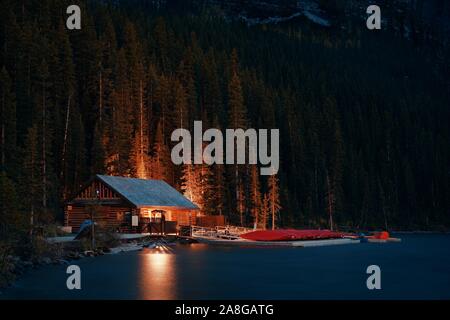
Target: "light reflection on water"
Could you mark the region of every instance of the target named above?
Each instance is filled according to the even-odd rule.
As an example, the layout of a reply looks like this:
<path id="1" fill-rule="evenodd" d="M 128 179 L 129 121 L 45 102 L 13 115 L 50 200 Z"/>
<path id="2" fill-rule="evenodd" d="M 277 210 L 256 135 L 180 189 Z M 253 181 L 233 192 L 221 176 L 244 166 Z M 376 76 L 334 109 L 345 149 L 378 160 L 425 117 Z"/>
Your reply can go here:
<path id="1" fill-rule="evenodd" d="M 139 288 L 141 299 L 151 300 L 158 299 L 168 300 L 169 299 L 176 299 L 176 290 L 177 282 L 175 269 L 176 261 L 176 256 L 173 252 L 173 249 L 169 247 L 158 247 L 160 248 L 150 249 L 143 251 L 139 260 Z"/>
<path id="2" fill-rule="evenodd" d="M 66 283 L 67 279 L 66 266 L 47 266 L 28 272 L 9 288 L 1 290 L 0 299 L 226 299 L 434 299 L 450 299 L 450 236 L 446 234 L 417 235 L 401 234 L 401 243 L 377 244 L 370 243 L 350 246 L 336 246 L 313 248 L 250 248 L 211 246 L 199 244 L 184 245 L 116 254 L 73 262 L 82 269 L 82 290 L 67 290 Z M 382 268 L 383 289 L 376 292 L 366 289 L 367 265 L 376 264 Z"/>

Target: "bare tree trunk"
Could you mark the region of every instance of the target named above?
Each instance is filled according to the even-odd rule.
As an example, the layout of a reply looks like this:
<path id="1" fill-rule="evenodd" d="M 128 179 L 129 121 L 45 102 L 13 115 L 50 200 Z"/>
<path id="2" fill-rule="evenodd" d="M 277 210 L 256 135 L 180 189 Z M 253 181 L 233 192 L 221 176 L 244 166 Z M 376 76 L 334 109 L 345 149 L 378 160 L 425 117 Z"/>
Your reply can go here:
<path id="1" fill-rule="evenodd" d="M 327 178 L 328 196 L 329 218 L 330 230 L 333 231 L 333 220 L 332 209 L 333 211 L 332 205 L 333 199 L 333 195 L 332 191 L 330 187 L 330 182 L 328 172 L 327 174 Z"/>
<path id="2" fill-rule="evenodd" d="M 1 160 L 1 167 L 4 168 L 5 168 L 5 127 L 4 123 L 2 123 L 1 132 L 1 153 L 2 151 Z M 3 112 L 2 113 L 3 115 Z"/>
<path id="3" fill-rule="evenodd" d="M 5 95 L 3 91 L 3 93 L 1 107 L 2 122 L 1 123 L 1 167 L 4 168 L 5 168 Z"/>
<path id="4" fill-rule="evenodd" d="M 34 221 L 34 190 L 34 174 L 35 164 L 35 160 L 34 145 L 31 151 L 31 184 L 30 182 L 31 188 L 31 198 L 30 221 L 30 230 L 29 234 L 31 240 L 33 235 Z"/>
<path id="5" fill-rule="evenodd" d="M 144 150 L 143 149 L 143 143 L 144 145 L 143 138 L 143 104 L 142 89 L 143 91 L 142 84 L 142 79 L 140 82 L 140 122 L 140 156 L 143 157 Z"/>
<path id="6" fill-rule="evenodd" d="M 67 108 L 66 114 L 65 129 L 64 133 L 63 146 L 61 162 L 61 169 L 60 176 L 62 180 L 64 177 L 65 166 L 66 148 L 67 144 L 68 130 L 70 115 L 70 104 L 72 95 L 71 93 L 68 97 Z M 63 194 L 64 200 L 66 197 L 66 189 L 65 187 Z"/>
<path id="7" fill-rule="evenodd" d="M 241 206 L 240 196 L 239 183 L 239 177 L 238 168 L 236 164 L 235 167 L 235 171 L 236 189 L 236 196 L 237 208 L 239 212 L 240 218 L 240 225 L 242 228 L 243 224 L 243 214 Z"/>
<path id="8" fill-rule="evenodd" d="M 264 212 L 263 221 L 263 229 L 265 230 L 267 226 L 267 212 Z"/>
<path id="9" fill-rule="evenodd" d="M 260 208 L 255 208 L 255 222 L 256 228 L 258 228 L 259 218 L 259 213 L 258 209 Z M 254 189 L 254 197 L 253 201 L 255 206 L 257 205 L 257 196 L 258 198 L 257 191 L 257 187 L 255 182 Z"/>
<path id="10" fill-rule="evenodd" d="M 388 228 L 388 223 L 387 219 L 386 210 L 387 209 L 383 208 L 383 212 L 385 225 L 385 229 L 387 232 Z"/>
<path id="11" fill-rule="evenodd" d="M 193 181 L 191 180 L 192 178 L 192 174 L 191 170 L 194 168 L 192 167 L 188 167 L 188 178 L 189 182 Z M 189 197 L 192 202 L 193 199 L 192 188 L 189 188 Z M 189 164 L 187 165 L 189 166 Z"/>
<path id="12" fill-rule="evenodd" d="M 100 70 L 99 81 L 99 117 L 100 125 L 102 124 L 102 120 L 103 106 L 103 82 L 102 73 Z"/>
<path id="13" fill-rule="evenodd" d="M 47 205 L 47 178 L 46 173 L 47 175 L 46 168 L 46 135 L 46 102 L 45 95 L 46 97 L 45 84 L 45 80 L 43 83 L 43 95 L 42 99 L 43 107 L 42 128 L 43 132 L 42 149 L 42 169 L 43 177 L 42 183 L 43 191 L 42 200 L 43 208 L 46 209 Z"/>
<path id="14" fill-rule="evenodd" d="M 33 235 L 34 221 L 34 204 L 31 205 L 30 218 L 30 237 L 31 239 Z"/>
<path id="15" fill-rule="evenodd" d="M 272 216 L 272 230 L 275 230 L 275 212 L 274 199 L 274 195 L 272 195 L 272 202 L 271 206 Z"/>

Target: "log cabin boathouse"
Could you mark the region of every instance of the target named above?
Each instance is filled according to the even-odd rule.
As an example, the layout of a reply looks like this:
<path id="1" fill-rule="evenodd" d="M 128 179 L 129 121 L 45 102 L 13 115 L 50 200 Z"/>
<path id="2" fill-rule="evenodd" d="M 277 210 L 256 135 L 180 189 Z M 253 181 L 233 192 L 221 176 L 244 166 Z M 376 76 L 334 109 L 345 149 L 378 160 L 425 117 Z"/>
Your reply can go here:
<path id="1" fill-rule="evenodd" d="M 65 225 L 72 228 L 74 232 L 78 231 L 83 221 L 93 218 L 97 224 L 124 233 L 176 233 L 180 226 L 189 226 L 195 224 L 200 212 L 197 206 L 163 180 L 150 180 L 124 177 L 101 175 L 95 175 L 77 194 L 65 204 Z"/>

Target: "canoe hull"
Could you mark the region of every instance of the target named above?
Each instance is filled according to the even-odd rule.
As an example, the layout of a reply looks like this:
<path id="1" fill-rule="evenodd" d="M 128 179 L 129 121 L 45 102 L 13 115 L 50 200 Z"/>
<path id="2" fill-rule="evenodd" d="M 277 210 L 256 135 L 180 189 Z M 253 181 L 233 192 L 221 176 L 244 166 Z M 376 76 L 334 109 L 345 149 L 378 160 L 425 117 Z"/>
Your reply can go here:
<path id="1" fill-rule="evenodd" d="M 275 230 L 259 230 L 246 233 L 240 235 L 240 237 L 248 240 L 259 241 L 291 241 L 311 240 L 334 239 L 338 239 L 343 238 L 346 234 L 341 232 L 337 232 L 329 230 L 307 230 L 285 229 L 279 229 Z"/>
<path id="2" fill-rule="evenodd" d="M 322 240 L 300 241 L 255 241 L 244 239 L 231 240 L 203 237 L 194 237 L 198 242 L 203 243 L 214 245 L 237 246 L 242 246 L 275 247 L 311 247 L 324 246 L 337 245 L 356 244 L 361 242 L 359 240 L 349 239 L 330 239 Z"/>

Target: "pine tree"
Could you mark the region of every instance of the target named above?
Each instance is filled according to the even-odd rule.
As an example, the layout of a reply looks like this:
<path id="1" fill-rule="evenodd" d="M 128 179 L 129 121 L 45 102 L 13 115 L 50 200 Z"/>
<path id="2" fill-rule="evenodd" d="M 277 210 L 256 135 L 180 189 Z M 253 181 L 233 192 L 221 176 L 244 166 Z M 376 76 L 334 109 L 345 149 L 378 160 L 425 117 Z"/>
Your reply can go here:
<path id="1" fill-rule="evenodd" d="M 224 164 L 213 164 L 211 167 L 211 195 L 210 200 L 212 209 L 211 212 L 213 214 L 223 215 L 227 212 L 226 209 L 228 208 L 229 188 L 227 188 L 226 171 Z M 213 119 L 212 126 L 214 128 L 220 129 L 221 127 L 219 120 L 219 116 L 216 114 Z"/>
<path id="2" fill-rule="evenodd" d="M 239 220 L 240 226 L 244 226 L 245 224 L 245 216 L 247 207 L 246 206 L 246 200 L 247 202 L 244 182 L 240 179 L 241 180 L 237 179 L 239 182 L 236 187 L 236 203 L 237 211 L 239 215 Z"/>
<path id="3" fill-rule="evenodd" d="M 334 229 L 334 225 L 333 220 L 334 210 L 336 202 L 335 197 L 335 192 L 334 185 L 332 185 L 329 173 L 326 171 L 326 200 L 326 204 L 329 217 L 329 227 L 332 232 Z"/>
<path id="4" fill-rule="evenodd" d="M 16 188 L 16 186 L 11 179 L 7 176 L 5 172 L 0 172 L 0 240 L 10 240 L 18 235 L 23 229 L 25 225 L 24 217 L 19 210 L 20 204 Z"/>
<path id="5" fill-rule="evenodd" d="M 202 71 L 203 77 L 201 83 L 202 91 L 201 104 L 203 110 L 200 110 L 200 113 L 203 119 L 203 121 L 207 120 L 206 117 L 208 115 L 215 115 L 221 118 L 224 116 L 222 92 L 215 59 L 213 50 L 211 48 L 203 60 L 202 67 Z"/>
<path id="6" fill-rule="evenodd" d="M 109 174 L 129 176 L 131 174 L 130 165 L 130 157 L 133 133 L 133 113 L 129 110 L 133 110 L 131 102 L 131 87 L 127 73 L 127 63 L 124 50 L 122 48 L 117 55 L 117 64 L 116 87 L 113 92 L 113 99 L 112 122 L 108 149 L 107 166 Z"/>
<path id="7" fill-rule="evenodd" d="M 154 36 L 156 41 L 155 44 L 157 52 L 157 56 L 160 58 L 159 62 L 163 71 L 164 72 L 168 72 L 170 68 L 168 56 L 169 56 L 169 37 L 167 27 L 165 21 L 163 17 L 158 17 L 155 24 L 154 31 Z"/>
<path id="8" fill-rule="evenodd" d="M 262 219 L 261 225 L 264 230 L 267 228 L 267 224 L 270 213 L 269 200 L 269 193 L 265 193 L 263 197 L 261 211 L 261 221 Z"/>
<path id="9" fill-rule="evenodd" d="M 183 167 L 182 183 L 181 188 L 185 196 L 198 206 L 203 213 L 209 214 L 213 214 L 215 210 L 214 204 L 212 201 L 211 194 L 213 190 L 212 185 L 212 174 L 210 166 L 203 164 L 185 164 Z"/>
<path id="10" fill-rule="evenodd" d="M 187 47 L 184 57 L 180 64 L 178 68 L 177 76 L 184 88 L 186 93 L 187 111 L 190 115 L 194 115 L 197 111 L 197 91 L 195 79 L 196 79 L 195 71 L 194 66 L 194 58 L 192 52 L 192 47 Z M 187 124 L 186 128 L 190 128 L 192 126 Z"/>
<path id="11" fill-rule="evenodd" d="M 147 171 L 148 167 L 149 157 L 148 158 L 149 151 L 148 114 L 147 107 L 145 103 L 145 90 L 146 86 L 144 80 L 144 71 L 142 63 L 138 63 L 136 73 L 137 89 L 135 103 L 137 107 L 135 118 L 138 120 L 135 129 L 133 145 L 131 152 L 132 154 L 133 170 L 136 177 L 145 179 L 148 175 Z"/>
<path id="12" fill-rule="evenodd" d="M 90 176 L 92 174 L 91 170 L 87 164 L 87 154 L 85 140 L 85 132 L 80 113 L 76 104 L 73 105 L 68 130 L 69 133 L 67 141 L 67 152 L 64 178 L 65 176 L 65 181 L 62 192 L 63 196 L 63 200 L 67 200 L 67 198 L 76 192 L 85 182 Z M 105 165 L 98 164 L 103 170 Z M 100 152 L 104 152 L 105 145 L 100 151 Z M 94 173 L 103 172 L 105 171 L 97 171 Z"/>
<path id="13" fill-rule="evenodd" d="M 245 129 L 247 126 L 247 112 L 244 103 L 242 88 L 239 75 L 235 72 L 233 72 L 228 88 L 228 96 L 229 124 L 230 127 L 236 129 L 241 128 Z"/>
<path id="14" fill-rule="evenodd" d="M 16 147 L 16 113 L 15 96 L 12 87 L 11 80 L 5 68 L 0 71 L 0 136 L 1 154 L 0 171 L 7 171 L 13 174 L 17 174 L 13 168 L 15 167 Z"/>
<path id="15" fill-rule="evenodd" d="M 254 219 L 254 224 L 256 228 L 259 228 L 261 223 L 260 219 L 261 215 L 262 203 L 260 187 L 259 176 L 259 171 L 257 165 L 252 165 L 251 168 L 250 192 L 251 208 L 251 213 Z"/>
<path id="16" fill-rule="evenodd" d="M 229 116 L 228 125 L 232 128 L 236 129 L 240 128 L 245 129 L 247 126 L 247 117 L 244 102 L 237 61 L 237 54 L 235 50 L 233 50 L 231 61 L 231 78 L 228 87 L 228 108 Z M 245 196 L 244 188 L 242 179 L 237 163 L 234 167 L 234 183 L 236 206 L 240 219 L 240 224 L 242 227 L 244 223 L 245 203 L 244 195 Z"/>
<path id="17" fill-rule="evenodd" d="M 103 174 L 106 170 L 105 165 L 105 156 L 106 158 L 105 146 L 104 135 L 103 137 L 101 126 L 103 125 L 99 122 L 95 125 L 95 129 L 93 139 L 93 143 L 91 153 L 92 162 L 91 169 L 91 175 L 99 174 Z"/>
<path id="18" fill-rule="evenodd" d="M 189 128 L 190 120 L 188 109 L 188 103 L 186 90 L 183 86 L 179 81 L 174 81 L 174 101 L 173 105 L 174 107 L 174 111 L 176 115 L 175 117 L 177 121 L 176 126 L 179 128 Z"/>
<path id="19" fill-rule="evenodd" d="M 20 114 L 20 121 L 17 121 L 17 140 L 19 144 L 23 142 L 23 139 L 26 134 L 28 129 L 31 125 L 33 116 L 34 100 L 32 96 L 32 79 L 33 75 L 32 68 L 34 64 L 35 55 L 36 51 L 34 46 L 35 42 L 34 23 L 31 22 L 23 26 L 23 27 L 20 39 L 20 49 L 17 55 L 17 69 L 15 85 L 16 89 L 16 114 Z"/>
<path id="20" fill-rule="evenodd" d="M 93 144 L 98 146 L 93 146 L 92 156 L 94 159 L 93 163 L 102 169 L 108 164 L 108 147 L 110 144 L 111 134 L 113 129 L 111 125 L 113 121 L 114 111 L 114 85 L 117 57 L 117 44 L 116 33 L 110 16 L 106 15 L 102 11 L 96 18 L 99 27 L 98 54 L 98 64 L 96 67 L 96 78 L 97 84 L 96 97 L 97 113 L 95 117 L 96 121 L 94 135 L 94 140 Z M 100 154 L 94 153 L 94 149 L 100 150 Z M 122 78 L 117 80 L 123 81 Z M 103 143 L 103 147 L 99 146 Z M 104 162 L 103 166 L 100 162 Z"/>
<path id="21" fill-rule="evenodd" d="M 59 170 L 59 177 L 62 187 L 60 195 L 62 199 L 66 199 L 68 188 L 72 183 L 67 173 L 73 169 L 68 166 L 69 156 L 74 150 L 68 148 L 70 147 L 68 142 L 73 133 L 71 130 L 71 124 L 73 117 L 76 100 L 75 87 L 76 89 L 75 75 L 72 51 L 70 40 L 63 21 L 61 20 L 59 24 L 58 33 L 58 41 L 62 44 L 59 50 L 59 74 L 58 84 L 61 90 L 57 105 L 64 106 L 66 108 L 61 108 L 62 128 L 58 136 L 62 138 L 60 150 L 61 158 L 58 164 Z"/>
<path id="22" fill-rule="evenodd" d="M 212 193 L 212 197 L 211 201 L 215 209 L 213 213 L 220 215 L 224 215 L 226 211 L 227 203 L 227 193 L 228 189 L 226 187 L 225 172 L 225 168 L 223 164 L 217 164 L 212 167 L 213 172 Z"/>
<path id="23" fill-rule="evenodd" d="M 36 94 L 36 102 L 39 112 L 36 118 L 36 123 L 39 129 L 38 134 L 40 141 L 40 160 L 41 180 L 40 187 L 42 188 L 41 195 L 42 208 L 41 217 L 48 217 L 51 213 L 48 211 L 50 203 L 54 198 L 53 192 L 56 182 L 54 179 L 55 175 L 53 169 L 53 161 L 52 144 L 54 141 L 54 132 L 51 124 L 54 118 L 54 111 L 49 100 L 49 94 L 51 90 L 50 76 L 48 66 L 46 61 L 44 58 L 38 68 L 39 74 L 38 88 Z"/>
<path id="24" fill-rule="evenodd" d="M 281 208 L 280 201 L 280 195 L 279 182 L 276 174 L 274 174 L 268 177 L 268 192 L 267 196 L 269 208 L 269 211 L 271 216 L 272 226 L 272 230 L 276 229 L 275 228 L 275 224 L 277 219 L 277 215 Z"/>
<path id="25" fill-rule="evenodd" d="M 153 146 L 149 172 L 152 179 L 161 179 L 173 185 L 174 185 L 173 167 L 172 162 L 170 156 L 170 151 L 167 145 L 165 144 L 164 139 L 162 132 L 162 122 L 160 121 L 157 126 L 156 130 L 155 139 Z"/>
<path id="26" fill-rule="evenodd" d="M 200 173 L 201 200 L 204 213 L 209 215 L 213 215 L 217 214 L 217 205 L 215 202 L 214 191 L 215 193 L 214 185 L 215 181 L 213 180 L 214 178 L 213 172 L 211 166 L 206 164 L 197 165 Z"/>
<path id="27" fill-rule="evenodd" d="M 200 193 L 200 179 L 198 175 L 198 171 L 195 170 L 195 166 L 192 164 L 184 164 L 182 172 L 182 179 L 181 177 L 182 182 L 181 189 L 186 197 L 190 200 L 200 208 L 200 201 L 199 197 Z"/>
<path id="28" fill-rule="evenodd" d="M 172 100 L 170 86 L 170 82 L 168 78 L 163 74 L 159 79 L 155 94 L 155 99 L 158 104 L 159 118 L 161 133 L 164 138 L 165 143 L 166 141 L 166 134 L 173 126 L 170 102 Z"/>
<path id="29" fill-rule="evenodd" d="M 42 210 L 43 207 L 42 198 L 43 191 L 42 186 L 42 182 L 41 157 L 42 155 L 39 150 L 38 131 L 37 126 L 35 125 L 28 130 L 25 142 L 26 147 L 24 151 L 23 161 L 20 179 L 20 184 L 21 194 L 27 195 L 23 199 L 23 204 L 29 218 L 29 224 L 30 236 L 32 234 L 35 222 L 39 220 L 39 214 Z"/>
<path id="30" fill-rule="evenodd" d="M 147 76 L 146 81 L 146 86 L 145 90 L 146 96 L 146 100 L 147 110 L 148 114 L 147 119 L 152 119 L 152 116 L 154 112 L 154 105 L 156 101 L 156 97 L 155 97 L 157 89 L 158 83 L 158 77 L 156 67 L 152 64 L 150 63 L 147 70 L 146 75 Z"/>

